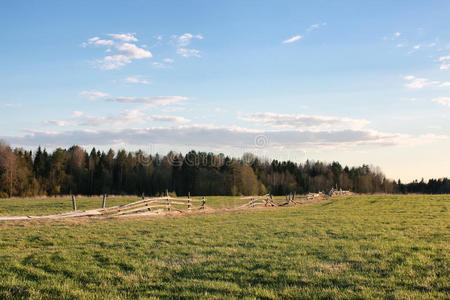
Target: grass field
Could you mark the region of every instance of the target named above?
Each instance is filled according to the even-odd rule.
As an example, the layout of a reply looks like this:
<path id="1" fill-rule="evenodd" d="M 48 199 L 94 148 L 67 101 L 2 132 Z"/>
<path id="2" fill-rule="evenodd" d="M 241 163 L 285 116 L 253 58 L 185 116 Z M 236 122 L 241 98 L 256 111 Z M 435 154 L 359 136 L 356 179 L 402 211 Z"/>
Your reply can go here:
<path id="1" fill-rule="evenodd" d="M 15 216 L 38 215 L 52 214 L 62 212 L 72 211 L 72 201 L 70 197 L 56 197 L 54 198 L 22 198 L 0 199 L 0 216 Z M 207 206 L 211 208 L 230 208 L 238 206 L 248 202 L 249 200 L 240 199 L 239 197 L 210 196 L 205 198 L 207 199 Z M 102 197 L 76 197 L 77 209 L 80 210 L 85 210 L 101 208 L 102 204 Z M 128 203 L 141 200 L 139 197 L 125 196 L 127 197 L 107 197 L 106 206 L 109 207 Z M 201 197 L 192 197 L 196 199 L 201 199 Z M 284 199 L 283 197 L 278 197 L 279 200 Z"/>
<path id="2" fill-rule="evenodd" d="M 173 298 L 258 298 L 267 299 L 290 298 L 384 298 L 399 299 L 448 298 L 450 291 L 450 196 L 412 196 L 358 196 L 337 198 L 309 205 L 286 208 L 264 209 L 162 217 L 24 221 L 0 223 L 0 298 L 66 299 Z M 31 200 L 27 213 L 40 214 L 50 212 L 39 203 L 50 203 L 56 199 Z M 242 201 L 235 198 L 209 198 L 211 207 L 231 207 Z M 2 213 L 21 215 L 22 209 L 11 200 L 0 200 Z M 70 200 L 65 198 L 64 207 L 71 208 Z"/>

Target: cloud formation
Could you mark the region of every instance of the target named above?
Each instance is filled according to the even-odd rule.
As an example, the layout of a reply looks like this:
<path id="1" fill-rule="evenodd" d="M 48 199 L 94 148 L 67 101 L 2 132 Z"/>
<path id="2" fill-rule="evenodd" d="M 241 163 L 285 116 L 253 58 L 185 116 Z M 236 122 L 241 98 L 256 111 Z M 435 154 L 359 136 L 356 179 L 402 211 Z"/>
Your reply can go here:
<path id="1" fill-rule="evenodd" d="M 328 24 L 325 22 L 321 22 L 323 23 L 314 24 L 310 26 L 306 29 L 307 32 L 311 32 L 315 30 L 320 29 L 320 28 L 325 26 Z"/>
<path id="2" fill-rule="evenodd" d="M 294 36 L 290 38 L 283 41 L 281 42 L 284 44 L 292 43 L 299 40 L 303 38 L 301 35 L 298 35 Z"/>
<path id="3" fill-rule="evenodd" d="M 151 84 L 151 82 L 147 80 L 141 78 L 137 76 L 131 76 L 124 78 L 123 82 L 124 81 L 125 83 L 136 84 L 142 84 L 147 85 Z"/>
<path id="4" fill-rule="evenodd" d="M 190 45 L 192 41 L 196 39 L 199 40 L 203 40 L 203 35 L 199 34 L 194 35 L 190 33 L 186 33 L 180 36 L 176 35 L 172 35 L 171 40 L 172 38 L 172 43 L 175 44 L 177 54 L 187 58 L 188 57 L 202 57 L 200 56 L 200 52 L 198 49 L 190 48 L 185 48 Z M 168 63 L 173 63 L 173 60 L 169 59 L 167 59 L 163 62 Z M 160 67 L 165 65 L 162 63 L 158 63 Z"/>
<path id="5" fill-rule="evenodd" d="M 90 126 L 94 127 L 105 126 L 125 126 L 133 124 L 144 124 L 151 121 L 159 122 L 172 123 L 187 123 L 191 121 L 183 117 L 167 115 L 148 115 L 141 110 L 134 109 L 132 110 L 125 110 L 120 113 L 115 115 L 111 115 L 104 117 L 87 115 L 83 115 L 76 118 L 76 125 L 81 126 Z"/>
<path id="6" fill-rule="evenodd" d="M 136 42 L 139 40 L 135 37 L 135 33 L 125 33 L 121 34 L 109 34 L 107 35 L 117 40 L 121 40 L 127 42 Z"/>
<path id="7" fill-rule="evenodd" d="M 186 33 L 180 36 L 175 36 L 173 37 L 177 38 L 178 45 L 182 47 L 188 46 L 191 42 L 192 39 L 197 39 L 202 40 L 203 38 L 203 36 L 199 34 L 195 35 L 194 35 L 190 33 Z"/>
<path id="8" fill-rule="evenodd" d="M 177 54 L 178 54 L 184 57 L 201 57 L 200 55 L 200 51 L 196 49 L 180 48 L 177 49 Z"/>
<path id="9" fill-rule="evenodd" d="M 159 105 L 163 106 L 173 104 L 178 104 L 189 99 L 188 97 L 178 96 L 158 96 L 154 97 L 118 97 L 105 99 L 110 102 L 129 103 L 138 103 L 150 105 L 152 106 Z"/>
<path id="10" fill-rule="evenodd" d="M 262 125 L 281 128 L 293 128 L 301 130 L 310 129 L 341 129 L 346 128 L 355 129 L 359 129 L 370 123 L 369 121 L 360 119 L 340 118 L 316 115 L 290 114 L 278 114 L 266 112 L 264 113 L 258 113 L 247 115 L 241 119 Z"/>
<path id="11" fill-rule="evenodd" d="M 434 98 L 432 101 L 440 104 L 444 106 L 446 106 L 450 107 L 450 97 L 436 97 L 438 98 Z"/>
<path id="12" fill-rule="evenodd" d="M 439 62 L 441 63 L 440 68 L 442 70 L 446 70 L 450 69 L 450 55 L 446 56 L 443 56 L 438 59 Z"/>
<path id="13" fill-rule="evenodd" d="M 432 81 L 426 78 L 420 78 L 411 75 L 407 76 L 406 76 L 403 78 L 409 82 L 405 84 L 406 87 L 414 89 L 419 89 L 431 86 L 436 86 L 440 84 L 440 82 L 438 81 Z"/>
<path id="14" fill-rule="evenodd" d="M 130 63 L 134 60 L 144 59 L 152 57 L 152 53 L 144 48 L 140 47 L 133 43 L 138 41 L 134 34 L 130 33 L 120 34 L 108 34 L 108 36 L 114 38 L 111 40 L 107 40 L 96 37 L 91 38 L 86 42 L 82 44 L 83 48 L 91 45 L 98 46 L 102 46 L 107 48 L 105 52 L 109 53 L 111 52 L 115 54 L 105 56 L 101 59 L 96 59 L 96 65 L 100 68 L 106 70 L 111 70 L 120 68 Z"/>
<path id="15" fill-rule="evenodd" d="M 78 95 L 86 97 L 92 100 L 94 100 L 100 98 L 104 98 L 109 96 L 109 94 L 103 92 L 97 91 L 91 90 L 93 91 L 81 91 Z"/>
<path id="16" fill-rule="evenodd" d="M 76 144 L 83 146 L 110 146 L 123 144 L 140 146 L 152 144 L 168 145 L 172 146 L 207 147 L 222 150 L 231 149 L 256 148 L 300 150 L 324 147 L 349 147 L 369 145 L 376 146 L 391 146 L 408 143 L 427 142 L 448 137 L 429 135 L 414 137 L 408 135 L 384 133 L 367 130 L 312 131 L 298 131 L 294 130 L 282 131 L 271 131 L 251 130 L 243 128 L 228 128 L 203 125 L 183 126 L 163 128 L 158 127 L 142 129 L 131 128 L 112 130 L 76 130 L 61 132 L 32 131 L 23 136 L 0 136 L 3 139 L 15 146 L 34 147 L 41 145 L 48 147 L 65 146 Z"/>

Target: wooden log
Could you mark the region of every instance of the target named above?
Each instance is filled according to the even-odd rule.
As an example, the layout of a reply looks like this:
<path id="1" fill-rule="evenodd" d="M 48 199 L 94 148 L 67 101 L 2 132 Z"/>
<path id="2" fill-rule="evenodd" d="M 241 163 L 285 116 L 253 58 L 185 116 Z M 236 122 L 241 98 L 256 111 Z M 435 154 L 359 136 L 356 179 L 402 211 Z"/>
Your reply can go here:
<path id="1" fill-rule="evenodd" d="M 112 215 L 120 215 L 127 214 L 139 211 L 143 211 L 153 208 L 163 208 L 166 206 L 161 206 L 157 205 L 159 206 L 146 206 L 138 208 L 126 210 L 121 211 L 114 214 Z"/>
<path id="2" fill-rule="evenodd" d="M 202 202 L 202 200 L 200 199 L 189 198 L 173 197 L 167 197 L 173 200 L 183 201 L 187 201 L 190 200 L 192 202 Z"/>

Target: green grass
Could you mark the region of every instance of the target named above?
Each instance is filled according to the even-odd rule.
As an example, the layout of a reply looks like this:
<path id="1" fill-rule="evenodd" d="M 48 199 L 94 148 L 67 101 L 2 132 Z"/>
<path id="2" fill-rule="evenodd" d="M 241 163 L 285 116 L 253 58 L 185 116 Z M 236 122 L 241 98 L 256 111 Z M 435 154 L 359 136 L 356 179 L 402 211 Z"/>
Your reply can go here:
<path id="1" fill-rule="evenodd" d="M 72 210 L 72 201 L 70 197 L 64 197 L 44 198 L 22 198 L 0 199 L 0 216 L 18 216 L 51 214 L 70 211 Z M 240 197 L 222 196 L 207 196 L 207 206 L 214 209 L 231 208 L 239 206 L 249 202 L 249 199 L 241 199 Z M 101 208 L 102 204 L 102 197 L 76 197 L 77 209 L 80 210 L 85 210 Z M 116 206 L 141 200 L 141 198 L 137 197 L 128 196 L 126 197 L 108 197 L 106 203 L 106 207 Z M 283 197 L 275 197 L 275 200 L 282 201 Z M 203 197 L 193 197 L 193 199 L 200 199 Z M 198 207 L 198 203 L 194 204 Z"/>
<path id="2" fill-rule="evenodd" d="M 24 198 L 0 199 L 0 216 L 13 216 L 36 215 L 54 214 L 55 213 L 71 211 L 72 209 L 72 201 L 70 197 L 58 197 L 54 198 Z M 86 210 L 100 208 L 102 207 L 102 197 L 77 197 L 76 200 L 78 210 Z M 140 200 L 140 197 L 108 197 L 106 203 L 108 207 L 111 206 L 119 205 Z"/>
<path id="3" fill-rule="evenodd" d="M 88 219 L 50 221 L 0 222 L 0 298 L 64 299 L 175 298 L 257 298 L 268 299 L 291 298 L 378 298 L 399 299 L 448 298 L 450 291 L 450 216 L 449 212 L 450 196 L 360 196 L 341 198 L 299 207 L 239 211 L 188 215 L 175 217 Z"/>

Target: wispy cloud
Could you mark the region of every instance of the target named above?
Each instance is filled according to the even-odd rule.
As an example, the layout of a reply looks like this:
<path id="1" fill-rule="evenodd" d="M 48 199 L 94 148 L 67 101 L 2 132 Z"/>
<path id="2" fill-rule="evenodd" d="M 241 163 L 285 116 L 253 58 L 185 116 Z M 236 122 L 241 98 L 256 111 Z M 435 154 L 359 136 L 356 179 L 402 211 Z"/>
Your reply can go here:
<path id="1" fill-rule="evenodd" d="M 321 23 L 313 24 L 306 28 L 305 33 L 307 35 L 313 31 L 317 30 L 327 25 L 326 21 Z M 300 40 L 304 38 L 304 36 L 299 34 L 294 36 L 293 36 L 290 38 L 282 41 L 282 44 L 288 44 L 293 43 Z"/>
<path id="2" fill-rule="evenodd" d="M 164 115 L 149 115 L 142 111 L 143 110 L 135 109 L 133 110 L 125 110 L 118 114 L 106 116 L 100 116 L 84 115 L 76 118 L 76 125 L 81 126 L 97 127 L 102 126 L 127 126 L 133 124 L 145 124 L 151 121 L 157 122 L 174 123 L 187 123 L 191 121 L 183 117 L 178 116 Z"/>
<path id="3" fill-rule="evenodd" d="M 173 44 L 175 44 L 177 54 L 187 58 L 188 57 L 201 57 L 200 52 L 200 50 L 193 48 L 187 48 L 187 46 L 189 46 L 193 40 L 202 40 L 204 39 L 203 35 L 199 34 L 196 34 L 186 33 L 182 35 L 172 35 L 171 39 Z M 159 63 L 161 68 L 165 65 L 163 63 Z M 172 63 L 173 61 L 171 62 L 167 61 L 164 63 Z"/>
<path id="4" fill-rule="evenodd" d="M 403 78 L 409 82 L 405 84 L 406 87 L 414 89 L 419 89 L 431 86 L 438 86 L 440 83 L 440 81 L 432 81 L 426 78 L 420 78 L 410 75 L 406 76 Z"/>
<path id="5" fill-rule="evenodd" d="M 298 35 L 294 36 L 290 38 L 283 41 L 281 42 L 284 44 L 292 43 L 299 40 L 303 38 L 301 35 Z"/>
<path id="6" fill-rule="evenodd" d="M 440 104 L 444 106 L 446 106 L 450 107 L 450 97 L 439 97 L 432 99 L 432 101 Z"/>
<path id="7" fill-rule="evenodd" d="M 444 136 L 428 135 L 416 136 L 388 133 L 366 130 L 309 131 L 290 130 L 286 131 L 270 131 L 252 130 L 234 127 L 230 128 L 204 125 L 194 125 L 163 128 L 159 127 L 140 129 L 133 129 L 129 128 L 113 130 L 74 130 L 62 132 L 30 131 L 24 136 L 16 136 L 0 137 L 16 146 L 32 146 L 43 145 L 48 147 L 52 146 L 79 145 L 118 145 L 122 144 L 133 145 L 161 144 L 175 146 L 182 146 L 191 145 L 197 147 L 213 147 L 220 150 L 233 149 L 243 149 L 262 145 L 256 144 L 259 137 L 264 137 L 264 147 L 268 149 L 312 149 L 332 147 L 350 147 L 370 145 L 375 146 L 393 146 L 398 145 L 430 142 L 448 138 Z"/>
<path id="8" fill-rule="evenodd" d="M 341 129 L 359 129 L 370 123 L 369 121 L 360 119 L 343 118 L 315 115 L 293 114 L 278 114 L 266 112 L 264 113 L 256 113 L 248 115 L 242 118 L 244 120 L 267 126 L 283 128 L 293 128 L 301 130 L 310 129 L 334 129 L 332 130 Z"/>
<path id="9" fill-rule="evenodd" d="M 178 96 L 159 96 L 155 97 L 121 97 L 109 98 L 105 100 L 112 102 L 127 103 L 137 103 L 150 105 L 154 106 L 159 105 L 163 106 L 173 104 L 178 104 L 189 99 L 188 97 Z"/>
<path id="10" fill-rule="evenodd" d="M 200 34 L 194 35 L 190 33 L 185 33 L 184 35 L 178 36 L 175 35 L 174 38 L 177 39 L 177 42 L 179 46 L 184 47 L 188 46 L 191 42 L 192 39 L 197 39 L 202 40 L 203 38 L 204 37 Z"/>
<path id="11" fill-rule="evenodd" d="M 307 32 L 311 32 L 327 25 L 327 23 L 325 22 L 321 22 L 323 23 L 314 24 L 310 26 L 306 29 Z"/>
<path id="12" fill-rule="evenodd" d="M 176 53 L 184 57 L 201 57 L 200 52 L 200 51 L 196 49 L 178 48 Z"/>
<path id="13" fill-rule="evenodd" d="M 103 92 L 97 91 L 91 90 L 93 91 L 82 91 L 78 94 L 80 95 L 88 98 L 92 100 L 94 100 L 100 98 L 104 98 L 109 96 L 109 94 Z"/>
<path id="14" fill-rule="evenodd" d="M 450 69 L 450 55 L 446 56 L 443 56 L 438 59 L 439 62 L 441 63 L 440 68 L 442 70 L 446 70 Z"/>
<path id="15" fill-rule="evenodd" d="M 60 127 L 64 127 L 73 126 L 74 124 L 74 123 L 69 121 L 55 120 L 47 120 L 42 122 L 42 124 L 46 126 Z"/>
<path id="16" fill-rule="evenodd" d="M 80 111 L 73 111 L 72 114 L 72 118 L 74 118 L 82 116 L 84 113 Z"/>
<path id="17" fill-rule="evenodd" d="M 127 42 L 136 42 L 139 40 L 135 37 L 135 33 L 124 33 L 120 34 L 109 34 L 107 35 L 115 39 Z"/>
<path id="18" fill-rule="evenodd" d="M 399 31 L 395 32 L 387 36 L 383 36 L 385 37 L 382 39 L 387 40 L 394 40 L 398 39 L 401 35 L 401 32 L 397 32 Z"/>
<path id="19" fill-rule="evenodd" d="M 141 78 L 137 76 L 131 76 L 124 78 L 123 82 L 124 81 L 125 83 L 134 84 L 142 84 L 147 85 L 151 84 L 151 82 L 147 80 Z"/>

